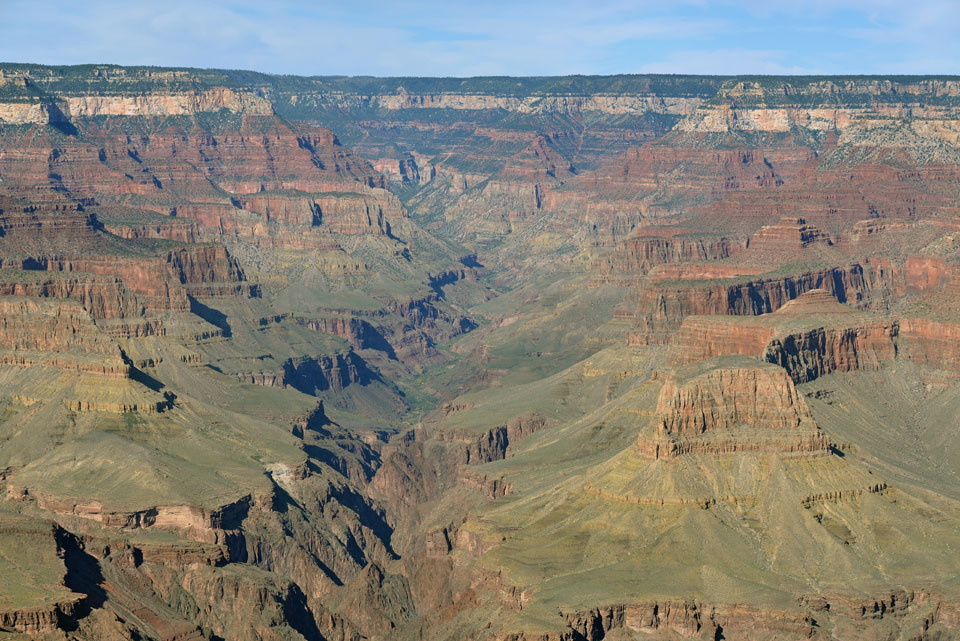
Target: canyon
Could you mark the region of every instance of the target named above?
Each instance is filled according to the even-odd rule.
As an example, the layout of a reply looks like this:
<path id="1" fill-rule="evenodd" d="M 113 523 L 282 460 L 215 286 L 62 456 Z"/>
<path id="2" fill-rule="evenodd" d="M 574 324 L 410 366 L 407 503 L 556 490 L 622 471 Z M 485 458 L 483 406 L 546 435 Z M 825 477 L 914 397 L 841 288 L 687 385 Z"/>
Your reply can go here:
<path id="1" fill-rule="evenodd" d="M 945 76 L 759 77 L 625 75 L 527 78 L 370 78 L 273 76 L 256 72 L 97 65 L 66 67 L 2 63 L 0 81 L 0 637 L 12 639 L 403 641 L 418 639 L 533 641 L 724 639 L 960 639 L 960 446 L 960 79 Z"/>

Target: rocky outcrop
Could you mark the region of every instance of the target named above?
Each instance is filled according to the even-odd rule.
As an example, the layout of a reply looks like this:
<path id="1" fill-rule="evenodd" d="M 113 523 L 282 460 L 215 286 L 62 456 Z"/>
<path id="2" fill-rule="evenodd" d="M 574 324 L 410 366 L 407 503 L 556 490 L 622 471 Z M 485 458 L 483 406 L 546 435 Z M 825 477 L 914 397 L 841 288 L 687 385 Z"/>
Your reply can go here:
<path id="1" fill-rule="evenodd" d="M 200 233 L 198 223 L 191 221 L 184 221 L 171 217 L 170 222 L 145 223 L 132 223 L 124 222 L 104 223 L 104 228 L 113 235 L 129 240 L 152 239 L 160 239 L 171 240 L 186 243 L 196 243 L 200 241 Z"/>
<path id="2" fill-rule="evenodd" d="M 544 195 L 543 207 L 565 221 L 570 220 L 582 228 L 589 227 L 591 237 L 600 240 L 621 240 L 645 220 L 678 215 L 689 209 L 705 206 L 735 193 L 765 193 L 778 191 L 789 176 L 799 173 L 815 157 L 809 149 L 781 147 L 719 149 L 702 148 L 696 145 L 669 145 L 658 142 L 629 150 L 603 167 L 591 172 L 585 172 L 567 182 L 562 189 L 553 190 Z M 710 225 L 707 229 L 733 235 L 743 225 Z"/>
<path id="3" fill-rule="evenodd" d="M 326 93 L 291 96 L 299 104 L 308 101 L 315 101 L 316 106 L 341 108 L 373 107 L 392 111 L 404 109 L 425 109 L 482 110 L 498 109 L 526 114 L 577 114 L 588 111 L 620 115 L 638 115 L 651 112 L 656 113 L 688 114 L 702 102 L 698 97 L 662 97 L 657 95 L 631 94 L 588 95 L 568 94 L 539 94 L 527 97 L 496 94 L 449 92 L 423 94 L 409 93 L 401 86 L 396 93 L 384 94 Z"/>
<path id="4" fill-rule="evenodd" d="M 663 228 L 641 228 L 635 235 L 623 240 L 607 255 L 596 260 L 593 266 L 595 284 L 609 283 L 630 285 L 638 283 L 639 278 L 656 266 L 677 263 L 716 261 L 724 259 L 745 248 L 747 244 L 745 240 L 720 236 L 700 236 L 690 230 Z"/>
<path id="5" fill-rule="evenodd" d="M 696 600 L 662 600 L 643 603 L 624 603 L 562 613 L 569 630 L 542 637 L 551 641 L 582 639 L 597 641 L 624 630 L 634 633 L 641 632 L 656 638 L 749 638 L 756 637 L 800 640 L 814 637 L 827 621 L 841 619 L 849 622 L 886 619 L 890 626 L 905 636 L 910 632 L 915 617 L 922 620 L 920 639 L 939 620 L 951 627 L 955 626 L 956 608 L 949 604 L 949 599 L 926 590 L 901 590 L 858 599 L 838 594 L 814 595 L 801 597 L 796 608 L 777 610 L 732 604 L 714 604 Z M 503 638 L 518 641 L 529 637 L 508 636 Z"/>
<path id="6" fill-rule="evenodd" d="M 11 278 L 0 281 L 0 295 L 9 296 L 21 296 L 77 300 L 95 319 L 117 319 L 143 315 L 144 308 L 138 300 L 124 285 L 120 279 L 99 277 L 16 273 L 10 274 Z"/>
<path id="7" fill-rule="evenodd" d="M 149 312 L 183 312 L 189 310 L 188 295 L 254 295 L 258 291 L 255 285 L 242 283 L 245 279 L 239 265 L 222 245 L 188 244 L 167 251 L 138 247 L 136 243 L 118 244 L 117 239 L 106 233 L 95 217 L 68 211 L 58 216 L 49 211 L 43 215 L 8 216 L 0 241 L 7 251 L 1 266 L 9 268 L 1 286 L 7 294 L 78 299 L 96 319 L 135 318 Z M 48 272 L 63 272 L 55 277 Z"/>
<path id="8" fill-rule="evenodd" d="M 960 324 L 939 322 L 918 318 L 904 318 L 899 321 L 898 342 L 898 356 L 948 372 L 956 373 L 960 367 Z"/>
<path id="9" fill-rule="evenodd" d="M 782 366 L 796 383 L 807 382 L 834 371 L 877 370 L 883 363 L 893 361 L 897 353 L 897 338 L 899 329 L 896 324 L 886 323 L 881 321 L 848 328 L 818 328 L 805 332 L 790 334 L 772 339 L 763 351 L 762 359 Z"/>
<path id="10" fill-rule="evenodd" d="M 694 316 L 685 318 L 670 347 L 670 361 L 675 364 L 693 363 L 715 357 L 736 354 L 754 357 L 783 367 L 797 385 L 836 371 L 878 370 L 885 364 L 904 359 L 948 372 L 953 370 L 960 361 L 960 328 L 955 324 L 914 318 L 894 319 L 862 314 L 849 307 L 838 304 L 835 298 L 824 290 L 811 290 L 771 314 L 751 318 L 709 317 Z"/>
<path id="11" fill-rule="evenodd" d="M 495 499 L 503 497 L 513 492 L 513 485 L 502 478 L 498 477 L 491 477 L 487 475 L 468 468 L 460 468 L 457 478 L 457 483 L 464 486 L 473 487 L 480 491 L 483 495 L 489 499 Z M 504 456 L 508 455 L 505 449 Z"/>
<path id="12" fill-rule="evenodd" d="M 69 600 L 44 606 L 7 610 L 0 609 L 0 629 L 11 630 L 27 635 L 35 635 L 52 634 L 70 625 L 79 609 L 78 600 Z"/>
<path id="13" fill-rule="evenodd" d="M 131 366 L 123 360 L 119 346 L 96 327 L 91 317 L 80 304 L 70 301 L 58 303 L 9 296 L 0 299 L 0 364 L 23 367 L 46 365 L 66 370 L 116 378 L 129 378 Z"/>
<path id="14" fill-rule="evenodd" d="M 503 459 L 508 455 L 511 444 L 528 435 L 547 427 L 548 423 L 545 417 L 535 412 L 520 416 L 510 420 L 506 424 L 491 428 L 478 437 L 474 437 L 454 431 L 437 433 L 441 440 L 456 442 L 458 446 L 453 450 L 457 464 L 480 464 Z"/>
<path id="15" fill-rule="evenodd" d="M 640 292 L 636 306 L 635 322 L 638 328 L 627 335 L 628 344 L 639 345 L 667 342 L 672 332 L 679 328 L 684 317 L 690 315 L 758 315 L 775 311 L 789 301 L 812 289 L 824 289 L 840 301 L 854 304 L 871 298 L 880 303 L 903 287 L 896 270 L 881 261 L 864 263 L 772 278 L 765 278 L 728 284 L 722 283 L 723 276 L 693 281 L 683 279 L 652 282 Z"/>
<path id="16" fill-rule="evenodd" d="M 706 371 L 686 380 L 682 374 L 667 379 L 661 389 L 650 434 L 642 433 L 637 442 L 638 451 L 654 458 L 671 458 L 690 453 L 706 453 L 715 454 L 741 452 L 822 453 L 829 451 L 829 440 L 817 427 L 804 400 L 800 397 L 786 371 L 777 367 L 739 363 L 725 366 L 722 361 L 713 361 Z"/>
<path id="17" fill-rule="evenodd" d="M 81 354 L 95 354 L 121 357 L 118 346 L 98 332 L 90 316 L 80 304 L 70 301 L 57 303 L 13 296 L 0 297 L 0 348 L 13 350 L 34 351 L 71 351 Z"/>
<path id="18" fill-rule="evenodd" d="M 47 205 L 40 208 L 30 205 L 9 207 L 5 202 L 0 217 L 0 230 L 3 236 L 9 239 L 22 239 L 27 247 L 40 241 L 66 237 L 73 241 L 90 240 L 96 236 L 96 219 L 82 212 L 76 203 L 63 202 L 51 206 Z"/>
<path id="19" fill-rule="evenodd" d="M 949 107 L 927 107 L 922 96 L 936 96 L 947 101 L 957 90 L 956 81 L 935 79 L 894 81 L 889 79 L 853 79 L 813 78 L 798 81 L 779 79 L 769 83 L 742 79 L 727 80 L 719 91 L 715 104 L 701 108 L 680 126 L 683 131 L 721 133 L 736 131 L 786 133 L 799 127 L 819 131 L 836 131 L 845 129 L 863 115 L 879 113 L 889 117 L 901 117 L 923 113 L 932 116 L 949 113 Z"/>
<path id="20" fill-rule="evenodd" d="M 194 115 L 205 112 L 216 112 L 224 110 L 251 115 L 273 115 L 273 108 L 268 100 L 250 91 L 236 90 L 225 87 L 216 87 L 204 91 L 136 96 L 98 96 L 94 95 L 68 96 L 64 101 L 66 107 L 63 111 L 68 117 L 89 118 L 100 116 L 163 116 Z"/>
<path id="21" fill-rule="evenodd" d="M 246 280 L 239 264 L 222 245 L 192 245 L 180 249 L 167 252 L 163 258 L 166 262 L 174 277 L 181 283 L 187 285 L 195 285 L 222 282 L 234 282 Z"/>
<path id="22" fill-rule="evenodd" d="M 265 192 L 234 198 L 233 203 L 245 210 L 260 214 L 269 222 L 275 222 L 285 225 L 319 227 L 329 232 L 349 235 L 366 234 L 377 236 L 389 236 L 391 232 L 391 221 L 395 222 L 407 214 L 398 201 L 392 194 L 383 190 L 363 190 L 358 193 L 339 193 L 311 195 L 303 194 L 298 195 L 276 194 Z"/>
<path id="23" fill-rule="evenodd" d="M 121 119 L 80 123 L 85 135 L 65 140 L 55 139 L 42 129 L 20 141 L 6 138 L 0 168 L 6 187 L 34 191 L 37 185 L 48 185 L 80 199 L 94 199 L 101 203 L 122 203 L 130 197 L 139 197 L 148 209 L 166 215 L 180 203 L 229 203 L 224 194 L 236 195 L 290 191 L 307 193 L 338 192 L 358 193 L 365 189 L 386 187 L 385 178 L 345 149 L 328 129 L 295 127 L 272 116 L 246 115 L 242 120 L 209 130 L 192 121 L 185 129 L 171 125 L 152 131 L 149 136 L 129 137 L 119 124 Z"/>
<path id="24" fill-rule="evenodd" d="M 356 349 L 371 349 L 383 352 L 390 358 L 396 358 L 394 348 L 383 336 L 381 332 L 368 321 L 353 317 L 320 317 L 314 318 L 298 317 L 294 320 L 299 324 L 312 330 L 331 334 L 347 340 Z"/>
<path id="25" fill-rule="evenodd" d="M 272 103 L 251 91 L 239 91 L 225 87 L 217 87 L 202 91 L 167 93 L 159 92 L 136 96 L 132 95 L 67 95 L 48 102 L 12 103 L 0 103 L 0 120 L 13 124 L 44 124 L 64 118 L 91 118 L 105 116 L 179 116 L 218 112 L 222 110 L 248 114 L 270 115 L 274 113 Z"/>
<path id="26" fill-rule="evenodd" d="M 784 217 L 776 224 L 763 227 L 752 236 L 749 247 L 752 253 L 791 255 L 791 252 L 802 250 L 814 244 L 833 245 L 832 240 L 817 227 L 809 224 L 803 218 L 795 217 Z"/>
<path id="27" fill-rule="evenodd" d="M 306 356 L 287 359 L 280 372 L 254 372 L 237 374 L 240 380 L 257 385 L 272 387 L 290 387 L 308 394 L 314 394 L 321 391 L 330 390 L 341 391 L 350 384 L 366 385 L 375 380 L 379 380 L 379 376 L 355 353 L 351 351 L 341 354 L 314 356 Z"/>
<path id="28" fill-rule="evenodd" d="M 236 545 L 242 541 L 238 530 L 251 505 L 251 497 L 247 496 L 214 509 L 209 509 L 188 505 L 171 505 L 133 511 L 118 511 L 95 501 L 85 501 L 36 493 L 27 488 L 7 483 L 7 498 L 34 501 L 38 507 L 56 514 L 74 516 L 95 521 L 109 527 L 130 530 L 153 528 L 175 533 L 189 540 L 225 546 L 235 557 L 240 553 Z"/>
<path id="29" fill-rule="evenodd" d="M 405 186 L 422 186 L 427 184 L 437 176 L 437 168 L 426 159 L 416 154 L 409 153 L 399 158 L 382 158 L 373 163 L 374 168 L 385 175 Z"/>
<path id="30" fill-rule="evenodd" d="M 672 364 L 681 365 L 701 361 L 720 356 L 740 354 L 747 356 L 757 357 L 763 353 L 776 331 L 775 327 L 739 322 L 729 322 L 728 319 L 709 316 L 687 316 L 670 342 L 670 360 Z"/>

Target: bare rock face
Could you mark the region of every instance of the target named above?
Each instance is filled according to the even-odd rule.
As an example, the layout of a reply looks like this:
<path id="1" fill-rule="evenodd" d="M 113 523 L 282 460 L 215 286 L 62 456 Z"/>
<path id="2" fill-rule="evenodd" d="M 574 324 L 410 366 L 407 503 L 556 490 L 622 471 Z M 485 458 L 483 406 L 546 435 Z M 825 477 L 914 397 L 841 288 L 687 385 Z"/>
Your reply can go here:
<path id="1" fill-rule="evenodd" d="M 136 96 L 103 97 L 99 96 L 79 96 L 67 98 L 65 114 L 69 117 L 89 118 L 99 116 L 139 116 L 143 115 L 160 116 L 194 115 L 204 112 L 216 112 L 224 109 L 237 113 L 268 115 L 273 113 L 272 105 L 263 97 L 249 91 L 237 91 L 222 86 L 199 92 L 190 92 Z"/>
<path id="2" fill-rule="evenodd" d="M 957 325 L 914 318 L 886 318 L 861 312 L 840 303 L 827 290 L 815 289 L 787 303 L 773 313 L 749 318 L 735 318 L 720 316 L 693 316 L 685 318 L 670 347 L 670 361 L 675 364 L 686 364 L 721 356 L 738 354 L 752 357 L 782 366 L 796 384 L 808 382 L 832 372 L 875 371 L 898 359 L 911 361 L 945 371 L 952 371 L 957 361 L 957 351 L 954 347 Z"/>
<path id="3" fill-rule="evenodd" d="M 696 601 L 658 601 L 641 604 L 621 604 L 599 608 L 588 612 L 572 612 L 564 615 L 571 629 L 585 638 L 594 641 L 605 638 L 610 633 L 616 634 L 619 629 L 656 636 L 652 638 L 693 638 L 703 635 L 714 638 L 738 631 L 750 635 L 762 634 L 783 635 L 787 638 L 803 638 L 812 630 L 811 622 L 801 615 L 784 612 L 768 612 L 754 611 L 750 608 L 718 606 Z"/>
<path id="4" fill-rule="evenodd" d="M 829 440 L 817 427 L 804 400 L 799 395 L 786 371 L 777 367 L 743 364 L 725 365 L 717 361 L 705 372 L 686 380 L 682 373 L 668 379 L 661 390 L 653 423 L 653 437 L 642 435 L 636 444 L 640 451 L 655 458 L 670 458 L 694 452 L 715 454 L 748 451 L 791 453 L 823 453 L 829 450 Z"/>
<path id="5" fill-rule="evenodd" d="M 854 314 L 854 309 L 839 302 L 836 296 L 826 289 L 816 288 L 806 292 L 786 303 L 774 312 L 777 317 L 786 321 L 791 317 L 809 315 L 829 315 L 834 319 L 836 314 Z"/>
<path id="6" fill-rule="evenodd" d="M 682 128 L 687 131 L 712 132 L 746 131 L 759 132 L 787 132 L 794 126 L 823 131 L 841 131 L 856 124 L 859 115 L 877 110 L 890 115 L 906 113 L 923 106 L 915 102 L 916 97 L 928 93 L 946 96 L 956 92 L 956 81 L 920 80 L 918 82 L 864 79 L 839 80 L 835 79 L 816 79 L 796 81 L 781 78 L 770 84 L 734 78 L 726 82 L 719 90 L 717 104 L 703 107 L 691 118 L 685 121 Z M 878 101 L 878 106 L 866 106 L 863 100 L 866 96 Z M 840 102 L 840 106 L 825 106 L 830 98 Z M 932 107 L 929 113 L 945 113 L 942 108 Z"/>
<path id="7" fill-rule="evenodd" d="M 245 210 L 260 214 L 269 222 L 277 222 L 284 225 L 318 227 L 333 233 L 354 235 L 359 234 L 370 234 L 378 236 L 390 236 L 390 221 L 395 222 L 406 215 L 400 203 L 388 192 L 381 190 L 362 190 L 358 188 L 359 193 L 335 194 L 325 195 L 321 194 L 310 196 L 306 194 L 290 195 L 264 192 L 236 198 L 233 202 Z"/>
<path id="8" fill-rule="evenodd" d="M 897 336 L 900 328 L 894 323 L 868 322 L 857 327 L 839 328 L 819 328 L 795 334 L 789 334 L 773 339 L 762 353 L 764 359 L 784 367 L 796 383 L 806 382 L 833 371 L 878 370 L 882 364 L 892 362 L 897 354 Z"/>
<path id="9" fill-rule="evenodd" d="M 789 301 L 810 290 L 821 289 L 829 291 L 839 300 L 854 302 L 872 295 L 881 296 L 895 290 L 899 284 L 892 270 L 875 269 L 871 263 L 865 263 L 770 278 L 747 279 L 740 275 L 733 284 L 723 282 L 724 278 L 751 271 L 749 267 L 724 266 L 684 267 L 684 271 L 692 271 L 692 279 L 681 278 L 654 282 L 640 291 L 634 319 L 637 329 L 628 335 L 628 343 L 641 345 L 666 342 L 687 315 L 757 315 L 775 311 Z"/>
<path id="10" fill-rule="evenodd" d="M 74 276 L 54 275 L 38 278 L 33 274 L 16 274 L 25 278 L 0 283 L 0 292 L 7 295 L 76 300 L 95 318 L 106 319 L 115 319 L 142 315 L 144 307 L 119 279 L 87 276 Z"/>
<path id="11" fill-rule="evenodd" d="M 127 378 L 130 373 L 130 366 L 122 360 L 120 346 L 96 327 L 89 313 L 78 303 L 67 301 L 57 303 L 27 298 L 9 296 L 0 300 L 0 358 L 4 363 L 25 366 L 43 364 L 110 377 Z"/>
<path id="12" fill-rule="evenodd" d="M 775 333 L 774 328 L 761 325 L 738 322 L 725 322 L 727 319 L 710 316 L 687 316 L 683 321 L 677 333 L 672 339 L 670 347 L 671 362 L 678 365 L 692 363 L 720 356 L 739 354 L 756 357 L 761 355 Z"/>
<path id="13" fill-rule="evenodd" d="M 899 331 L 900 343 L 905 358 L 949 372 L 956 372 L 960 359 L 960 349 L 958 341 L 960 337 L 960 324 L 939 322 L 916 318 L 905 318 L 900 321 Z"/>
<path id="14" fill-rule="evenodd" d="M 569 216 L 581 223 L 595 226 L 595 233 L 600 239 L 617 240 L 624 238 L 642 219 L 672 215 L 680 205 L 702 205 L 716 200 L 731 192 L 776 190 L 784 182 L 779 172 L 794 173 L 812 157 L 806 149 L 744 149 L 721 150 L 659 144 L 651 144 L 628 151 L 606 166 L 572 179 L 563 190 L 554 190 L 545 195 L 544 207 L 560 216 Z M 681 174 L 676 167 L 684 168 Z"/>
<path id="15" fill-rule="evenodd" d="M 746 247 L 745 240 L 720 236 L 714 237 L 703 237 L 688 229 L 652 228 L 639 228 L 635 234 L 617 244 L 613 252 L 598 259 L 593 266 L 595 283 L 637 284 L 638 279 L 657 266 L 678 263 L 705 262 L 725 259 Z"/>
<path id="16" fill-rule="evenodd" d="M 803 218 L 795 217 L 784 217 L 777 224 L 763 227 L 751 238 L 750 249 L 754 252 L 773 254 L 779 252 L 794 252 L 818 243 L 832 245 L 831 239 L 816 227 L 807 223 Z"/>
<path id="17" fill-rule="evenodd" d="M 373 381 L 377 376 L 356 353 L 350 351 L 345 353 L 325 356 L 290 359 L 284 363 L 282 371 L 273 372 L 244 373 L 239 375 L 240 379 L 253 384 L 271 387 L 291 387 L 309 394 L 330 389 L 341 391 L 350 384 L 366 385 Z"/>
<path id="18" fill-rule="evenodd" d="M 513 418 L 504 424 L 491 428 L 478 437 L 454 432 L 450 434 L 443 434 L 440 439 L 456 441 L 460 446 L 455 448 L 453 453 L 457 463 L 462 464 L 480 464 L 503 459 L 509 454 L 511 445 L 526 436 L 545 428 L 547 424 L 547 418 L 536 412 Z"/>
<path id="19" fill-rule="evenodd" d="M 809 412 L 785 377 L 768 368 L 751 369 L 715 369 L 692 382 L 678 386 L 674 380 L 665 384 L 658 402 L 657 417 L 658 432 L 668 435 L 697 435 L 720 430 L 731 430 L 741 426 L 776 429 L 793 429 L 810 419 Z"/>
<path id="20" fill-rule="evenodd" d="M 675 363 L 690 363 L 718 356 L 740 354 L 773 362 L 785 368 L 798 384 L 831 371 L 876 368 L 896 357 L 897 322 L 867 315 L 841 303 L 826 289 L 813 289 L 788 302 L 773 313 L 747 318 L 734 318 L 718 316 L 694 316 L 686 318 L 671 344 L 671 360 Z"/>

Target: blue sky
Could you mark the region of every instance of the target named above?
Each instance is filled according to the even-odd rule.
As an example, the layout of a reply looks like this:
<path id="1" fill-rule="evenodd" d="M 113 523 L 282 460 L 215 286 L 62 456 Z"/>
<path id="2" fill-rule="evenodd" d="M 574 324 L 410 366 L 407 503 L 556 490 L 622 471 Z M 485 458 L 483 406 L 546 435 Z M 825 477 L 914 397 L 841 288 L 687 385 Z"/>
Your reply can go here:
<path id="1" fill-rule="evenodd" d="M 960 0 L 741 0 L 635 1 L 577 0 L 404 1 L 208 0 L 0 0 L 0 61 L 70 64 L 93 62 L 249 69 L 268 72 L 310 75 L 418 75 L 441 76 L 647 73 L 771 74 L 840 73 L 960 73 Z"/>

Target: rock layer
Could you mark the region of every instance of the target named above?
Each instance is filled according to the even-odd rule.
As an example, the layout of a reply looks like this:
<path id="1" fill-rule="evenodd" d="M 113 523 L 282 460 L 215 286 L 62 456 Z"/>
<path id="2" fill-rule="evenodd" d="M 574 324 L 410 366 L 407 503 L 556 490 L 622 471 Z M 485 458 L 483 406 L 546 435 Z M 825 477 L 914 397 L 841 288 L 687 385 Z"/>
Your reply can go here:
<path id="1" fill-rule="evenodd" d="M 719 364 L 687 381 L 668 378 L 661 389 L 652 428 L 653 436 L 641 435 L 636 445 L 641 452 L 654 458 L 670 458 L 690 453 L 718 454 L 751 451 L 789 453 L 799 452 L 822 453 L 829 450 L 829 440 L 817 427 L 804 400 L 799 396 L 786 372 L 780 368 Z"/>

